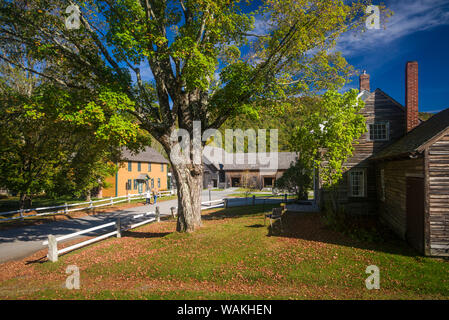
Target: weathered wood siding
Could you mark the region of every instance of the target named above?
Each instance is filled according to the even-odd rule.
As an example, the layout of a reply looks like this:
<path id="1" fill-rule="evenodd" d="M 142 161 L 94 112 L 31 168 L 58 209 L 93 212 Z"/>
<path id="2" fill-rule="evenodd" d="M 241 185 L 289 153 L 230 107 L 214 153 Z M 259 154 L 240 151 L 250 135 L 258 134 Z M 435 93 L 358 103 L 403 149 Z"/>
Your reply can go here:
<path id="1" fill-rule="evenodd" d="M 433 256 L 449 256 L 449 133 L 429 147 L 428 156 L 428 168 L 429 208 L 430 254 Z"/>
<path id="2" fill-rule="evenodd" d="M 366 118 L 367 131 L 354 145 L 354 149 L 353 156 L 346 161 L 345 166 L 348 170 L 355 168 L 364 169 L 366 179 L 365 183 L 366 197 L 349 197 L 349 189 L 348 174 L 345 173 L 339 189 L 339 202 L 344 205 L 348 213 L 355 214 L 377 214 L 377 207 L 376 176 L 373 164 L 369 162 L 369 158 L 374 154 L 404 135 L 406 130 L 405 117 L 405 111 L 400 105 L 379 89 L 369 95 L 365 102 L 365 106 L 360 113 Z M 380 121 L 389 122 L 389 137 L 388 141 L 374 141 L 370 140 L 368 128 L 369 124 Z M 321 205 L 328 199 L 327 195 L 323 193 Z"/>
<path id="3" fill-rule="evenodd" d="M 381 220 L 387 225 L 403 239 L 405 239 L 406 229 L 406 177 L 409 176 L 424 177 L 424 158 L 414 159 L 380 162 L 376 170 L 378 186 L 377 190 L 377 194 L 379 201 L 379 212 Z M 382 201 L 381 169 L 384 169 L 384 177 L 385 199 Z"/>

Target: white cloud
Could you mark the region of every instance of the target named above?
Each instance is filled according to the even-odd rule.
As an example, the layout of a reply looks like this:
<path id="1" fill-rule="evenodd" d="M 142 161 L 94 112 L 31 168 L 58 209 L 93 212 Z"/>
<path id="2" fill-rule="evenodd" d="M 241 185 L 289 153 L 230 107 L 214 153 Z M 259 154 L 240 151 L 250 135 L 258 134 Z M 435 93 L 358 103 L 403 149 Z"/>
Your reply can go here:
<path id="1" fill-rule="evenodd" d="M 420 0 L 410 1 L 396 0 L 391 2 L 386 6 L 393 11 L 394 15 L 390 17 L 386 25 L 386 29 L 372 30 L 368 30 L 362 34 L 358 34 L 354 32 L 349 32 L 345 34 L 340 38 L 337 46 L 337 50 L 342 51 L 344 55 L 349 56 L 373 49 L 377 46 L 384 46 L 389 44 L 402 37 L 421 31 L 429 30 L 435 27 L 449 24 L 449 0 Z"/>

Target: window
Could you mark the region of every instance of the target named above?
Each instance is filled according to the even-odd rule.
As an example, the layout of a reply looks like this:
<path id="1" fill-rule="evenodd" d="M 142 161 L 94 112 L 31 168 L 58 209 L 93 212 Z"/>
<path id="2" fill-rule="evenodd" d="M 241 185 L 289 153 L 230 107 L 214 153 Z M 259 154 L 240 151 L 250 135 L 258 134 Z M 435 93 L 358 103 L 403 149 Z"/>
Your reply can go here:
<path id="1" fill-rule="evenodd" d="M 128 179 L 127 183 L 126 184 L 126 190 L 131 190 L 131 182 L 132 184 L 131 179 Z"/>
<path id="2" fill-rule="evenodd" d="M 158 188 L 162 187 L 161 186 L 161 181 L 159 177 L 158 179 Z"/>
<path id="3" fill-rule="evenodd" d="M 161 172 L 164 172 L 164 164 L 161 164 Z"/>
<path id="4" fill-rule="evenodd" d="M 352 197 L 364 197 L 365 195 L 364 188 L 365 190 L 365 171 L 362 169 L 354 169 L 349 172 L 350 195 Z"/>
<path id="5" fill-rule="evenodd" d="M 148 163 L 148 171 L 151 172 L 151 163 Z"/>
<path id="6" fill-rule="evenodd" d="M 128 171 L 131 172 L 132 170 L 132 163 L 130 160 L 128 163 Z"/>
<path id="7" fill-rule="evenodd" d="M 135 178 L 133 181 L 133 189 L 136 190 L 137 188 L 137 181 Z"/>
<path id="8" fill-rule="evenodd" d="M 154 188 L 154 179 L 151 179 L 151 188 Z"/>
<path id="9" fill-rule="evenodd" d="M 369 124 L 369 136 L 370 140 L 375 141 L 385 141 L 389 140 L 389 123 L 387 122 L 374 122 L 376 123 Z"/>
<path id="10" fill-rule="evenodd" d="M 140 173 L 141 169 L 141 162 L 138 162 L 138 167 L 137 169 Z"/>

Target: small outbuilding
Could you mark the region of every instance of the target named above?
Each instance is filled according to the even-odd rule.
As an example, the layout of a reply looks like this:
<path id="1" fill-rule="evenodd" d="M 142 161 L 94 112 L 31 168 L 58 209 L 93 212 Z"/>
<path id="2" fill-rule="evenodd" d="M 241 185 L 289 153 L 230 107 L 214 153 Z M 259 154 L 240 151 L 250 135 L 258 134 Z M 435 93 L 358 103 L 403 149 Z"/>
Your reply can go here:
<path id="1" fill-rule="evenodd" d="M 372 160 L 376 160 L 376 170 L 380 217 L 384 221 L 415 248 L 423 254 L 434 256 L 449 256 L 449 108 L 442 111 L 413 129 L 406 135 L 374 156 Z"/>

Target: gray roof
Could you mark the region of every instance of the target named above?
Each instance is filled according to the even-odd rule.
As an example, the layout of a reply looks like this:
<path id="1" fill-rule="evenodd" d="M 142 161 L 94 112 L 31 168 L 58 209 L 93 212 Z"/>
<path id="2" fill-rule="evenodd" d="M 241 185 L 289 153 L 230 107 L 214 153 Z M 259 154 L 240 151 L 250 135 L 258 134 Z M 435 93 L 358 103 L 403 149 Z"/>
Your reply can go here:
<path id="1" fill-rule="evenodd" d="M 135 153 L 126 148 L 123 149 L 122 156 L 123 160 L 132 161 L 148 162 L 157 163 L 170 163 L 167 159 L 154 149 L 150 147 L 146 147 L 144 150 L 138 153 Z"/>
<path id="2" fill-rule="evenodd" d="M 286 170 L 293 164 L 296 162 L 298 154 L 293 152 L 275 152 L 266 154 L 250 153 L 229 153 L 222 149 L 221 148 L 206 146 L 203 152 L 203 162 L 208 165 L 213 165 L 219 170 L 221 166 L 225 170 L 229 171 L 256 170 Z M 270 161 L 271 165 L 266 162 Z"/>
<path id="3" fill-rule="evenodd" d="M 390 145 L 372 157 L 372 159 L 376 160 L 384 158 L 393 157 L 418 152 L 422 152 L 429 141 L 430 140 L 449 128 L 449 108 L 447 108 L 432 117 L 415 128 L 403 137 L 394 143 Z"/>

